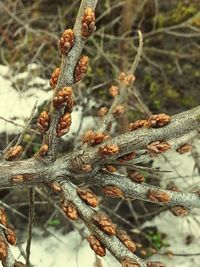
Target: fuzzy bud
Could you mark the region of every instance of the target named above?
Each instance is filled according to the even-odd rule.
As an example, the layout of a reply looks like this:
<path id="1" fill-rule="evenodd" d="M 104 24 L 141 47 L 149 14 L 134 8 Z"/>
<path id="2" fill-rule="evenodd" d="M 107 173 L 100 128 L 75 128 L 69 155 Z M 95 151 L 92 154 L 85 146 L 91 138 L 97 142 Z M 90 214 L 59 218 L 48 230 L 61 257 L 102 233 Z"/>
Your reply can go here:
<path id="1" fill-rule="evenodd" d="M 148 124 L 147 120 L 138 120 L 133 123 L 129 123 L 128 128 L 129 131 L 133 131 L 143 127 L 147 127 L 148 125 Z"/>
<path id="2" fill-rule="evenodd" d="M 112 97 L 116 97 L 114 96 L 119 95 L 119 88 L 116 86 L 112 85 L 109 89 L 109 92 Z"/>
<path id="3" fill-rule="evenodd" d="M 182 206 L 176 206 L 171 208 L 170 207 L 170 212 L 171 210 L 172 214 L 178 217 L 182 217 L 187 216 L 189 212 L 188 213 L 188 209 L 187 209 Z"/>
<path id="4" fill-rule="evenodd" d="M 149 117 L 148 122 L 148 126 L 154 128 L 159 128 L 164 126 L 170 123 L 171 119 L 172 118 L 168 115 L 164 114 L 156 114 L 158 115 L 153 115 Z"/>
<path id="5" fill-rule="evenodd" d="M 19 145 L 15 146 L 14 146 L 9 149 L 5 156 L 5 159 L 9 161 L 12 161 L 19 158 L 22 154 L 23 150 L 23 147 Z"/>
<path id="6" fill-rule="evenodd" d="M 4 230 L 5 236 L 9 244 L 14 245 L 16 245 L 16 240 L 17 242 L 16 237 L 16 233 L 14 227 L 11 225 L 10 224 L 7 228 L 7 229 Z"/>
<path id="7" fill-rule="evenodd" d="M 120 73 L 119 77 L 119 81 L 127 86 L 131 86 L 134 82 L 135 80 L 135 76 L 132 74 L 126 74 L 123 72 L 121 73 Z"/>
<path id="8" fill-rule="evenodd" d="M 94 235 L 90 235 L 87 239 L 89 243 L 91 248 L 97 255 L 102 257 L 106 255 L 106 251 L 104 246 Z"/>
<path id="9" fill-rule="evenodd" d="M 49 145 L 46 144 L 42 145 L 38 152 L 38 155 L 41 157 L 43 157 L 47 154 L 48 150 L 48 146 Z"/>
<path id="10" fill-rule="evenodd" d="M 62 36 L 59 41 L 60 50 L 63 55 L 67 55 L 71 49 L 74 43 L 74 33 L 72 29 L 68 29 L 63 32 Z"/>
<path id="11" fill-rule="evenodd" d="M 86 8 L 83 15 L 82 22 L 82 36 L 85 38 L 87 38 L 94 32 L 96 27 L 95 26 L 95 15 L 94 11 L 90 8 Z"/>
<path id="12" fill-rule="evenodd" d="M 2 208 L 0 208 L 0 223 L 5 226 L 7 226 L 7 216 L 5 210 Z"/>
<path id="13" fill-rule="evenodd" d="M 103 108 L 100 108 L 98 112 L 98 116 L 101 118 L 105 116 L 107 114 L 108 110 L 109 109 L 105 107 L 101 107 Z"/>
<path id="14" fill-rule="evenodd" d="M 98 144 L 99 144 L 107 139 L 108 139 L 109 136 L 101 132 L 98 132 L 96 133 L 91 130 L 90 130 L 86 132 L 82 139 L 83 143 L 88 143 L 93 146 L 94 146 Z"/>
<path id="15" fill-rule="evenodd" d="M 48 130 L 50 122 L 50 117 L 47 111 L 43 111 L 39 116 L 37 123 L 38 128 L 41 133 L 43 133 Z"/>
<path id="16" fill-rule="evenodd" d="M 73 220 L 77 220 L 78 218 L 78 212 L 76 208 L 73 203 L 72 203 L 68 201 L 64 200 L 63 202 L 62 200 L 62 209 L 65 214 L 69 219 Z"/>
<path id="17" fill-rule="evenodd" d="M 2 261 L 6 259 L 8 255 L 7 245 L 4 239 L 3 235 L 0 235 L 0 260 Z"/>
<path id="18" fill-rule="evenodd" d="M 60 73 L 60 68 L 56 68 L 53 72 L 51 76 L 51 78 L 49 82 L 50 86 L 54 89 L 56 87 Z"/>
<path id="19" fill-rule="evenodd" d="M 87 69 L 89 62 L 89 57 L 85 56 L 84 56 L 80 58 L 76 66 L 74 74 L 74 81 L 77 82 L 81 80 L 85 77 L 87 70 Z"/>
<path id="20" fill-rule="evenodd" d="M 93 217 L 94 222 L 98 225 L 103 232 L 109 235 L 115 235 L 116 233 L 116 226 L 112 223 L 111 219 L 104 214 L 100 213 L 96 214 Z"/>
<path id="21" fill-rule="evenodd" d="M 61 89 L 58 93 L 53 99 L 53 106 L 57 109 L 61 108 L 63 106 L 71 106 L 72 94 L 72 88 L 70 87 L 65 87 Z"/>
<path id="22" fill-rule="evenodd" d="M 106 185 L 108 186 L 104 186 L 102 189 L 103 193 L 107 196 L 114 197 L 123 197 L 123 193 L 121 189 L 119 187 L 112 185 Z"/>
<path id="23" fill-rule="evenodd" d="M 162 203 L 166 203 L 170 202 L 171 198 L 171 196 L 167 193 L 163 191 L 159 191 L 151 189 L 149 190 L 148 191 L 148 199 L 156 203 L 160 202 Z"/>
<path id="24" fill-rule="evenodd" d="M 125 111 L 125 109 L 123 105 L 117 105 L 117 106 L 113 108 L 112 113 L 115 118 L 119 118 L 122 117 Z"/>
<path id="25" fill-rule="evenodd" d="M 139 183 L 143 183 L 145 180 L 144 176 L 138 172 L 133 172 L 129 174 L 130 179 L 134 182 Z"/>
<path id="26" fill-rule="evenodd" d="M 168 142 L 160 141 L 156 141 L 154 142 L 153 142 L 148 145 L 147 144 L 147 149 L 151 157 L 152 157 L 158 154 L 163 153 L 167 151 L 171 148 L 170 144 L 166 143 Z"/>
<path id="27" fill-rule="evenodd" d="M 127 257 L 124 258 L 121 263 L 122 265 L 122 267 L 140 267 L 140 265 L 135 261 L 131 258 L 127 256 Z"/>
<path id="28" fill-rule="evenodd" d="M 61 117 L 57 126 L 57 136 L 60 137 L 64 135 L 69 131 L 71 123 L 71 114 L 67 112 L 67 113 L 64 114 L 63 117 Z"/>
<path id="29" fill-rule="evenodd" d="M 136 247 L 135 243 L 131 240 L 130 236 L 128 235 L 126 231 L 120 230 L 117 231 L 117 236 L 122 243 L 132 252 L 134 253 L 136 251 Z"/>
<path id="30" fill-rule="evenodd" d="M 118 145 L 112 144 L 107 144 L 109 145 L 105 145 L 104 147 L 99 147 L 99 153 L 105 156 L 109 156 L 113 155 L 118 154 L 119 150 L 119 149 Z"/>
<path id="31" fill-rule="evenodd" d="M 191 151 L 192 147 L 192 146 L 188 144 L 185 144 L 183 145 L 176 150 L 179 154 L 183 154 Z"/>
<path id="32" fill-rule="evenodd" d="M 97 196 L 88 188 L 79 188 L 77 191 L 78 194 L 83 201 L 87 204 L 95 208 L 96 207 L 100 204 L 99 203 Z"/>

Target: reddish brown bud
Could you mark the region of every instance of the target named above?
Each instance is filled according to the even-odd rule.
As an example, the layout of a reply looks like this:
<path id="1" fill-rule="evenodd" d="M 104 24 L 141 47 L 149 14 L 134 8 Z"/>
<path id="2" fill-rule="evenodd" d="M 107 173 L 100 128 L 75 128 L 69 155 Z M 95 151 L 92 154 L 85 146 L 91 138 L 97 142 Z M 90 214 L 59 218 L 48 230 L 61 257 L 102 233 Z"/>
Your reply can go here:
<path id="1" fill-rule="evenodd" d="M 0 260 L 2 261 L 6 259 L 8 255 L 7 246 L 7 245 L 4 239 L 3 235 L 0 235 Z"/>
<path id="2" fill-rule="evenodd" d="M 96 207 L 100 204 L 99 203 L 97 196 L 88 188 L 79 188 L 77 191 L 78 194 L 85 203 L 95 208 Z"/>
<path id="3" fill-rule="evenodd" d="M 119 187 L 112 185 L 107 185 L 106 187 L 105 185 L 102 189 L 103 193 L 108 196 L 113 197 L 123 197 L 123 193 Z"/>
<path id="4" fill-rule="evenodd" d="M 129 123 L 128 129 L 129 131 L 133 131 L 143 127 L 147 127 L 148 125 L 148 124 L 147 120 L 138 120 L 133 123 Z"/>
<path id="5" fill-rule="evenodd" d="M 68 29 L 63 32 L 62 36 L 59 41 L 60 50 L 63 55 L 67 55 L 71 49 L 74 43 L 74 33 L 72 29 Z"/>
<path id="6" fill-rule="evenodd" d="M 22 175 L 13 175 L 15 176 L 11 176 L 11 182 L 16 183 L 20 183 L 24 181 L 24 179 Z"/>
<path id="7" fill-rule="evenodd" d="M 138 172 L 133 172 L 129 174 L 130 179 L 134 182 L 139 183 L 143 183 L 145 180 L 144 176 Z"/>
<path id="8" fill-rule="evenodd" d="M 105 107 L 101 107 L 103 108 L 100 108 L 98 112 L 98 116 L 102 118 L 103 117 L 107 114 L 108 110 L 109 109 Z"/>
<path id="9" fill-rule="evenodd" d="M 99 147 L 99 153 L 105 156 L 109 156 L 113 155 L 118 154 L 119 150 L 119 149 L 118 145 L 112 144 L 107 144 L 109 145 L 105 145 L 104 147 Z"/>
<path id="10" fill-rule="evenodd" d="M 58 109 L 62 107 L 63 106 L 67 106 L 68 109 L 70 105 L 70 109 L 73 105 L 73 103 L 71 103 L 72 99 L 72 88 L 70 87 L 65 87 L 59 91 L 57 95 L 53 98 L 53 106 Z"/>
<path id="11" fill-rule="evenodd" d="M 166 203 L 170 202 L 171 198 L 171 196 L 167 193 L 163 191 L 159 191 L 151 189 L 149 190 L 148 191 L 148 199 L 156 203 L 159 202 Z"/>
<path id="12" fill-rule="evenodd" d="M 0 223 L 5 226 L 7 226 L 7 216 L 5 210 L 2 208 L 0 208 Z"/>
<path id="13" fill-rule="evenodd" d="M 122 267 L 140 267 L 140 265 L 134 260 L 129 257 L 126 257 L 122 260 L 121 265 L 122 263 Z"/>
<path id="14" fill-rule="evenodd" d="M 7 226 L 7 229 L 4 230 L 5 236 L 9 244 L 14 245 L 16 245 L 16 240 L 17 242 L 16 237 L 16 233 L 14 227 L 11 225 Z"/>
<path id="15" fill-rule="evenodd" d="M 128 235 L 126 231 L 120 230 L 117 231 L 117 236 L 120 240 L 130 251 L 134 253 L 136 251 L 136 247 L 135 243 L 131 240 L 130 236 Z"/>
<path id="16" fill-rule="evenodd" d="M 69 131 L 71 123 L 71 114 L 67 112 L 67 113 L 64 114 L 63 117 L 61 117 L 57 126 L 57 136 L 60 137 L 64 135 Z"/>
<path id="17" fill-rule="evenodd" d="M 182 206 L 177 206 L 170 208 L 170 212 L 171 211 L 173 215 L 181 217 L 187 216 L 189 212 L 188 213 L 188 209 L 187 209 Z"/>
<path id="18" fill-rule="evenodd" d="M 108 165 L 105 167 L 106 171 L 111 172 L 112 173 L 117 171 L 115 170 L 117 170 L 115 166 L 111 165 Z"/>
<path id="19" fill-rule="evenodd" d="M 118 118 L 122 117 L 123 113 L 124 115 L 125 109 L 123 105 L 118 105 L 115 107 L 114 108 L 112 111 L 113 116 L 116 118 Z"/>
<path id="20" fill-rule="evenodd" d="M 147 262 L 147 267 L 166 267 L 166 265 L 162 264 L 164 263 L 158 262 Z"/>
<path id="21" fill-rule="evenodd" d="M 61 192 L 61 187 L 59 183 L 55 181 L 56 182 L 51 183 L 50 186 L 51 189 L 56 192 Z"/>
<path id="22" fill-rule="evenodd" d="M 102 257 L 106 255 L 106 251 L 104 246 L 94 235 L 90 235 L 87 239 L 89 243 L 92 250 L 98 255 Z"/>
<path id="23" fill-rule="evenodd" d="M 47 111 L 43 111 L 40 115 L 37 122 L 37 125 L 40 132 L 43 133 L 48 130 L 50 121 L 50 117 Z"/>
<path id="24" fill-rule="evenodd" d="M 46 144 L 42 145 L 38 152 L 39 156 L 42 157 L 43 157 L 47 154 L 48 150 L 48 146 L 49 145 Z"/>
<path id="25" fill-rule="evenodd" d="M 149 152 L 151 157 L 161 153 L 163 153 L 170 149 L 171 148 L 170 144 L 166 143 L 168 142 L 160 141 L 156 141 L 154 142 L 153 142 L 148 145 L 147 144 L 147 149 Z"/>
<path id="26" fill-rule="evenodd" d="M 81 57 L 83 58 L 80 58 L 76 66 L 74 74 L 74 81 L 77 82 L 84 78 L 86 74 L 88 65 L 89 63 L 89 57 L 85 56 Z"/>
<path id="27" fill-rule="evenodd" d="M 82 22 L 82 35 L 84 38 L 88 38 L 95 30 L 95 15 L 94 11 L 90 8 L 86 8 L 83 15 Z"/>
<path id="28" fill-rule="evenodd" d="M 169 115 L 163 114 L 156 114 L 158 115 L 153 115 L 149 117 L 148 122 L 148 126 L 150 127 L 157 128 L 162 127 L 168 124 L 169 124 L 170 120 L 171 122 L 171 117 Z"/>
<path id="29" fill-rule="evenodd" d="M 135 76 L 132 74 L 125 74 L 123 71 L 122 74 L 121 72 L 119 76 L 119 80 L 122 84 L 123 82 L 126 86 L 130 86 L 134 83 L 135 79 Z"/>
<path id="30" fill-rule="evenodd" d="M 23 151 L 23 147 L 21 145 L 17 145 L 17 146 L 10 147 L 10 148 L 7 152 L 5 156 L 5 159 L 9 161 L 11 161 L 19 158 L 21 155 Z"/>
<path id="31" fill-rule="evenodd" d="M 118 158 L 118 161 L 122 163 L 128 161 L 129 161 L 135 158 L 136 154 L 135 152 L 131 152 L 131 153 L 124 155 Z"/>
<path id="32" fill-rule="evenodd" d="M 115 235 L 116 233 L 116 226 L 112 223 L 111 219 L 104 214 L 100 213 L 96 214 L 93 217 L 94 222 L 98 225 L 103 232 L 109 235 Z"/>
<path id="33" fill-rule="evenodd" d="M 94 146 L 101 143 L 102 142 L 107 139 L 108 139 L 109 136 L 103 133 L 99 132 L 96 133 L 91 130 L 90 130 L 88 131 L 84 134 L 84 135 L 82 139 L 83 143 L 88 143 L 93 146 Z"/>
<path id="34" fill-rule="evenodd" d="M 73 203 L 72 203 L 68 201 L 64 200 L 62 203 L 62 209 L 65 214 L 69 219 L 73 220 L 77 220 L 78 218 L 78 212 L 76 208 Z"/>
<path id="35" fill-rule="evenodd" d="M 56 68 L 53 72 L 51 76 L 51 78 L 49 82 L 50 86 L 54 89 L 56 87 L 60 73 L 60 68 Z"/>
<path id="36" fill-rule="evenodd" d="M 15 262 L 14 267 L 26 267 L 28 266 L 22 263 L 23 262 L 16 261 Z"/>
<path id="37" fill-rule="evenodd" d="M 119 88 L 116 86 L 112 85 L 109 89 L 109 92 L 112 97 L 114 97 L 119 94 Z"/>
<path id="38" fill-rule="evenodd" d="M 192 147 L 192 146 L 188 144 L 185 144 L 183 145 L 176 150 L 179 154 L 183 154 L 191 151 Z"/>
<path id="39" fill-rule="evenodd" d="M 86 173 L 93 171 L 92 170 L 92 166 L 89 164 L 85 164 L 81 165 L 81 170 Z"/>

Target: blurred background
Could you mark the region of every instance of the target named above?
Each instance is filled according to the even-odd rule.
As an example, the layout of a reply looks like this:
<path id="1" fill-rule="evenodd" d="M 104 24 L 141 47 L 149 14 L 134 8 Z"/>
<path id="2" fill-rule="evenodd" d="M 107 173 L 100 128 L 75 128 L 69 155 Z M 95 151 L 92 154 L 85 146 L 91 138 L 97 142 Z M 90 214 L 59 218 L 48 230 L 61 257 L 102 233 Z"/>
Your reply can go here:
<path id="1" fill-rule="evenodd" d="M 75 86 L 75 106 L 73 114 L 73 123 L 69 134 L 62 139 L 59 154 L 69 152 L 80 143 L 82 134 L 89 129 L 94 129 L 98 119 L 97 112 L 103 106 L 110 107 L 113 98 L 109 95 L 109 87 L 116 82 L 118 76 L 121 71 L 127 71 L 134 60 L 138 45 L 138 29 L 142 31 L 144 42 L 142 56 L 140 63 L 135 74 L 136 80 L 133 90 L 127 93 L 126 101 L 127 107 L 127 114 L 113 132 L 113 136 L 126 131 L 128 122 L 145 118 L 151 113 L 166 113 L 172 115 L 199 105 L 200 101 L 200 91 L 198 87 L 200 83 L 200 0 L 170 0 L 166 1 L 158 0 L 103 0 L 98 3 L 96 13 L 96 23 L 97 29 L 86 43 L 83 53 L 89 56 L 90 64 L 86 78 Z M 0 91 L 1 98 L 0 111 L 0 151 L 23 132 L 23 138 L 22 143 L 25 148 L 23 159 L 31 156 L 40 149 L 41 137 L 37 131 L 36 124 L 38 113 L 49 105 L 52 94 L 48 81 L 53 70 L 60 65 L 61 56 L 58 49 L 58 40 L 64 30 L 73 27 L 80 1 L 60 0 L 55 1 L 47 0 L 1 0 L 0 5 Z M 126 229 L 138 245 L 137 254 L 142 257 L 147 258 L 155 254 L 162 254 L 169 266 L 177 266 L 190 267 L 196 263 L 200 262 L 200 256 L 197 244 L 197 237 L 200 233 L 199 224 L 200 216 L 196 212 L 186 219 L 172 219 L 171 214 L 167 213 L 165 208 L 139 201 L 127 201 L 102 197 L 102 207 L 122 228 Z M 57 205 L 59 201 L 57 195 L 51 192 L 46 188 L 36 188 L 35 199 L 34 237 L 36 241 L 40 239 L 41 235 L 58 241 L 59 245 L 63 242 L 63 235 L 69 234 L 74 227 L 62 214 Z M 195 167 L 196 154 L 190 153 L 181 157 L 172 153 L 149 162 L 147 166 L 152 166 L 166 170 L 170 170 L 170 174 L 156 174 L 142 173 L 147 183 L 165 186 L 175 180 L 180 188 L 190 191 L 196 188 L 199 181 L 199 174 Z M 18 244 L 20 251 L 15 252 L 23 255 L 27 235 L 29 204 L 27 189 L 5 189 L 0 191 L 1 203 L 9 213 L 10 220 L 15 226 L 18 232 Z M 172 222 L 181 228 L 169 231 Z M 183 258 L 187 253 L 191 254 L 195 251 L 196 255 L 187 257 L 188 262 Z M 104 267 L 113 265 L 108 260 L 103 263 Z M 32 266 L 43 266 L 42 260 Z M 78 226 L 79 232 L 84 231 L 84 226 Z M 55 261 L 54 266 L 66 266 Z M 53 265 L 45 261 L 44 266 L 48 267 Z M 38 109 L 33 109 L 36 104 Z M 78 238 L 77 245 L 81 242 Z M 198 142 L 195 152 L 199 146 Z M 97 188 L 96 193 L 100 194 Z M 177 238 L 173 239 L 176 234 Z"/>

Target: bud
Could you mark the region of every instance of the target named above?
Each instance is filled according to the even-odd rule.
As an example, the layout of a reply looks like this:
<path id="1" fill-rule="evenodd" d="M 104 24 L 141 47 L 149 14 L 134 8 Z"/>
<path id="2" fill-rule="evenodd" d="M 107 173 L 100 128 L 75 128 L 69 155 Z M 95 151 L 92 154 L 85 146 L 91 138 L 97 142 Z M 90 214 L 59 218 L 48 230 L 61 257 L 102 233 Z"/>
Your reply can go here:
<path id="1" fill-rule="evenodd" d="M 106 187 L 105 185 L 102 189 L 103 193 L 107 196 L 114 197 L 123 197 L 123 193 L 119 187 L 111 185 L 107 185 Z"/>
<path id="2" fill-rule="evenodd" d="M 134 182 L 139 183 L 143 183 L 145 180 L 144 176 L 138 172 L 133 172 L 129 174 L 130 179 Z"/>
<path id="3" fill-rule="evenodd" d="M 24 179 L 23 175 L 15 175 L 11 176 L 11 182 L 16 183 L 21 183 L 25 180 Z"/>
<path id="4" fill-rule="evenodd" d="M 125 232 L 127 231 L 119 230 L 117 232 L 117 236 L 122 243 L 132 252 L 134 253 L 136 251 L 136 247 L 135 243 L 131 240 L 130 236 Z"/>
<path id="5" fill-rule="evenodd" d="M 89 63 L 89 57 L 85 56 L 81 57 L 83 58 L 80 58 L 76 66 L 74 74 L 74 81 L 77 82 L 84 78 L 86 74 L 88 65 Z"/>
<path id="6" fill-rule="evenodd" d="M 158 202 L 166 203 L 170 202 L 171 198 L 171 196 L 167 193 L 163 191 L 159 191 L 151 189 L 149 190 L 148 191 L 148 195 L 147 195 L 149 200 L 150 200 L 157 203 Z"/>
<path id="7" fill-rule="evenodd" d="M 49 82 L 50 86 L 54 89 L 56 87 L 60 73 L 60 68 L 56 68 L 53 72 L 51 76 L 51 78 Z"/>
<path id="8" fill-rule="evenodd" d="M 48 130 L 50 121 L 50 117 L 47 111 L 43 111 L 39 116 L 37 123 L 38 128 L 41 133 L 43 133 Z"/>
<path id="9" fill-rule="evenodd" d="M 108 139 L 109 136 L 107 134 L 100 132 L 98 132 L 96 133 L 91 130 L 87 131 L 84 135 L 82 139 L 83 143 L 88 143 L 93 146 L 94 146 L 101 143 L 102 142 L 107 139 Z"/>
<path id="10" fill-rule="evenodd" d="M 3 235 L 0 235 L 0 260 L 2 261 L 6 259 L 8 255 L 7 246 L 7 245 L 4 239 Z"/>
<path id="11" fill-rule="evenodd" d="M 126 257 L 122 260 L 121 265 L 122 263 L 122 267 L 140 267 L 140 266 L 136 261 L 129 257 Z"/>
<path id="12" fill-rule="evenodd" d="M 82 22 L 82 36 L 85 38 L 87 38 L 94 32 L 96 27 L 95 26 L 95 15 L 94 11 L 90 8 L 86 8 L 83 15 Z"/>
<path id="13" fill-rule="evenodd" d="M 74 33 L 72 29 L 68 29 L 63 32 L 62 36 L 59 41 L 60 50 L 63 55 L 67 55 L 71 49 L 74 43 Z"/>
<path id="14" fill-rule="evenodd" d="M 51 189 L 56 192 L 61 192 L 61 187 L 59 183 L 55 181 L 56 182 L 51 183 L 50 186 Z"/>
<path id="15" fill-rule="evenodd" d="M 69 131 L 71 123 L 71 114 L 67 112 L 67 113 L 64 114 L 63 117 L 61 117 L 57 126 L 57 136 L 60 137 L 64 135 Z"/>
<path id="16" fill-rule="evenodd" d="M 170 144 L 166 143 L 168 142 L 160 141 L 156 141 L 154 142 L 153 142 L 148 145 L 147 144 L 147 149 L 151 157 L 152 157 L 158 154 L 163 153 L 167 151 L 171 148 Z"/>
<path id="17" fill-rule="evenodd" d="M 188 209 L 187 209 L 182 206 L 176 206 L 171 208 L 170 207 L 170 211 L 171 211 L 173 215 L 180 217 L 182 217 L 187 216 L 189 212 L 188 213 Z"/>
<path id="18" fill-rule="evenodd" d="M 7 226 L 7 229 L 4 229 L 5 236 L 9 244 L 14 245 L 16 245 L 16 240 L 17 242 L 16 237 L 16 235 L 14 227 L 11 225 Z"/>
<path id="19" fill-rule="evenodd" d="M 111 219 L 104 214 L 100 213 L 93 215 L 93 219 L 94 221 L 100 228 L 103 232 L 109 235 L 115 235 L 116 233 L 116 226 L 112 223 Z"/>
<path id="20" fill-rule="evenodd" d="M 147 127 L 148 123 L 147 120 L 138 120 L 133 123 L 129 123 L 128 128 L 129 131 L 133 131 L 143 127 Z"/>
<path id="21" fill-rule="evenodd" d="M 21 155 L 23 151 L 23 147 L 21 145 L 17 145 L 17 146 L 10 147 L 10 148 L 6 154 L 5 157 L 6 160 L 11 161 L 19 158 Z"/>
<path id="22" fill-rule="evenodd" d="M 5 210 L 2 208 L 0 208 L 0 223 L 5 226 L 7 226 L 7 216 Z"/>
<path id="23" fill-rule="evenodd" d="M 46 144 L 42 145 L 38 152 L 39 156 L 42 157 L 43 157 L 47 154 L 48 150 L 48 146 L 49 145 Z"/>
<path id="24" fill-rule="evenodd" d="M 109 156 L 113 155 L 118 154 L 119 150 L 119 149 L 118 145 L 112 144 L 107 144 L 109 145 L 105 145 L 104 147 L 99 147 L 99 153 L 105 156 Z"/>
<path id="25" fill-rule="evenodd" d="M 102 257 L 106 255 L 106 251 L 104 246 L 94 235 L 90 235 L 87 239 L 89 243 L 91 248 L 97 255 Z"/>
<path id="26" fill-rule="evenodd" d="M 114 108 L 112 111 L 112 113 L 115 118 L 119 118 L 122 117 L 125 111 L 125 109 L 123 105 L 118 105 L 115 107 Z"/>
<path id="27" fill-rule="evenodd" d="M 148 122 L 148 126 L 154 128 L 159 128 L 164 126 L 168 124 L 169 124 L 170 120 L 171 122 L 171 117 L 169 115 L 163 114 L 156 114 L 158 115 L 153 115 L 149 117 Z"/>
<path id="28" fill-rule="evenodd" d="M 98 116 L 102 118 L 103 117 L 107 114 L 108 110 L 109 109 L 105 107 L 101 107 L 103 108 L 100 108 L 98 112 Z"/>
<path id="29" fill-rule="evenodd" d="M 188 144 L 185 144 L 183 145 L 176 150 L 179 154 L 183 154 L 191 151 L 192 147 L 192 146 Z"/>
<path id="30" fill-rule="evenodd" d="M 73 203 L 72 203 L 68 201 L 64 200 L 62 203 L 62 209 L 65 214 L 69 219 L 73 220 L 77 220 L 78 218 L 78 212 L 76 208 Z"/>
<path id="31" fill-rule="evenodd" d="M 97 196 L 88 188 L 80 188 L 76 190 L 78 191 L 77 192 L 81 199 L 87 204 L 95 208 L 96 207 L 100 204 L 99 203 Z"/>
<path id="32" fill-rule="evenodd" d="M 119 80 L 122 84 L 123 82 L 126 86 L 130 86 L 134 83 L 135 79 L 135 76 L 132 74 L 125 74 L 123 71 L 122 74 L 121 72 L 119 76 Z"/>
<path id="33" fill-rule="evenodd" d="M 112 165 L 108 165 L 105 167 L 106 171 L 107 171 L 112 173 L 117 171 L 116 167 Z"/>
<path id="34" fill-rule="evenodd" d="M 57 109 L 61 108 L 63 106 L 67 106 L 68 108 L 68 102 L 71 106 L 71 103 L 70 103 L 72 99 L 72 88 L 70 87 L 65 87 L 61 89 L 58 93 L 53 99 L 53 106 Z"/>
<path id="35" fill-rule="evenodd" d="M 118 161 L 122 163 L 128 161 L 129 161 L 135 158 L 136 157 L 136 153 L 135 152 L 131 152 L 131 153 L 124 155 L 118 158 Z"/>
<path id="36" fill-rule="evenodd" d="M 112 97 L 116 97 L 114 96 L 119 95 L 119 88 L 116 86 L 112 85 L 109 89 L 109 92 Z"/>

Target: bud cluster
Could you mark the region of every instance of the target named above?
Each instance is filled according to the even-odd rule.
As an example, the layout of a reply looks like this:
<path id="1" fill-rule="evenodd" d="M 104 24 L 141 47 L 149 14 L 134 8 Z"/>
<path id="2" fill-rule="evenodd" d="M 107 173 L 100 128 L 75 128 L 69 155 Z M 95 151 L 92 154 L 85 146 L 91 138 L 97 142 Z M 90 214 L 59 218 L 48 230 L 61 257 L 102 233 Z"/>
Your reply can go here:
<path id="1" fill-rule="evenodd" d="M 112 185 L 106 185 L 108 186 L 104 186 L 102 189 L 103 193 L 107 196 L 114 197 L 123 197 L 123 193 L 121 189 L 119 187 Z"/>
<path id="2" fill-rule="evenodd" d="M 131 172 L 129 175 L 130 179 L 134 182 L 139 183 L 143 183 L 145 180 L 144 176 L 140 173 L 135 171 L 136 172 Z"/>
<path id="3" fill-rule="evenodd" d="M 99 214 L 95 214 L 93 217 L 94 222 L 96 223 L 103 232 L 109 235 L 115 235 L 116 233 L 116 226 L 114 225 L 109 217 L 102 213 L 97 213 Z"/>
<path id="4" fill-rule="evenodd" d="M 151 157 L 152 157 L 158 154 L 163 153 L 167 151 L 171 148 L 170 144 L 166 143 L 168 142 L 160 141 L 156 141 L 154 142 L 153 142 L 148 145 L 147 144 L 147 149 Z"/>
<path id="5" fill-rule="evenodd" d="M 67 55 L 73 46 L 74 42 L 74 33 L 72 29 L 68 29 L 64 31 L 59 41 L 60 50 L 63 55 Z"/>
<path id="6" fill-rule="evenodd" d="M 99 204 L 99 202 L 97 196 L 88 188 L 79 188 L 77 191 L 78 194 L 83 201 L 87 204 L 93 207 L 94 208 L 98 206 Z"/>
<path id="7" fill-rule="evenodd" d="M 23 147 L 20 145 L 15 145 L 17 146 L 10 147 L 10 148 L 7 152 L 5 156 L 5 159 L 9 161 L 12 161 L 18 159 L 21 155 L 23 151 Z"/>
<path id="8" fill-rule="evenodd" d="M 37 126 L 40 132 L 43 133 L 48 130 L 50 122 L 50 117 L 47 111 L 43 111 L 39 116 L 37 123 Z"/>
<path id="9" fill-rule="evenodd" d="M 53 106 L 57 109 L 61 108 L 63 106 L 67 106 L 68 111 L 69 110 L 71 109 L 73 105 L 72 94 L 72 88 L 70 87 L 65 87 L 61 89 L 58 93 L 53 99 Z"/>
<path id="10" fill-rule="evenodd" d="M 86 8 L 83 15 L 82 22 L 82 35 L 84 38 L 88 38 L 95 30 L 95 15 L 94 11 L 90 8 Z"/>
<path id="11" fill-rule="evenodd" d="M 49 82 L 50 86 L 54 89 L 56 87 L 60 73 L 60 68 L 56 68 L 53 72 L 51 76 L 51 78 Z"/>
<path id="12" fill-rule="evenodd" d="M 71 123 L 71 114 L 68 112 L 64 114 L 60 119 L 57 126 L 57 136 L 60 137 L 64 135 L 69 131 Z"/>
<path id="13" fill-rule="evenodd" d="M 76 220 L 80 217 L 78 217 L 78 213 L 77 209 L 74 205 L 74 204 L 66 200 L 61 199 L 61 207 L 63 211 L 68 218 L 72 220 Z"/>
<path id="14" fill-rule="evenodd" d="M 89 62 L 89 57 L 85 56 L 84 56 L 80 58 L 76 66 L 74 74 L 74 81 L 77 82 L 81 80 L 85 77 L 87 70 L 87 69 Z"/>
<path id="15" fill-rule="evenodd" d="M 128 235 L 126 231 L 120 230 L 117 231 L 117 236 L 122 243 L 132 252 L 134 253 L 136 251 L 136 247 L 135 243 L 131 240 L 130 236 Z"/>
<path id="16" fill-rule="evenodd" d="M 89 243 L 91 248 L 97 255 L 102 257 L 106 255 L 106 251 L 104 246 L 94 235 L 90 235 L 87 239 Z"/>
<path id="17" fill-rule="evenodd" d="M 87 143 L 93 146 L 94 146 L 101 143 L 109 138 L 110 137 L 106 134 L 101 132 L 96 132 L 96 133 L 91 130 L 90 130 L 86 132 L 83 137 L 82 140 L 83 143 Z"/>
<path id="18" fill-rule="evenodd" d="M 121 73 L 120 73 L 119 77 L 119 81 L 127 86 L 131 86 L 134 82 L 135 80 L 135 76 L 132 74 L 126 74 L 123 72 Z"/>
<path id="19" fill-rule="evenodd" d="M 159 202 L 166 203 L 170 202 L 171 198 L 171 196 L 167 193 L 163 191 L 159 191 L 151 189 L 149 189 L 147 195 L 148 199 L 154 202 Z"/>
<path id="20" fill-rule="evenodd" d="M 114 144 L 109 144 L 102 147 L 99 147 L 99 153 L 105 156 L 109 156 L 113 155 L 118 154 L 119 150 L 119 149 L 118 145 Z"/>

